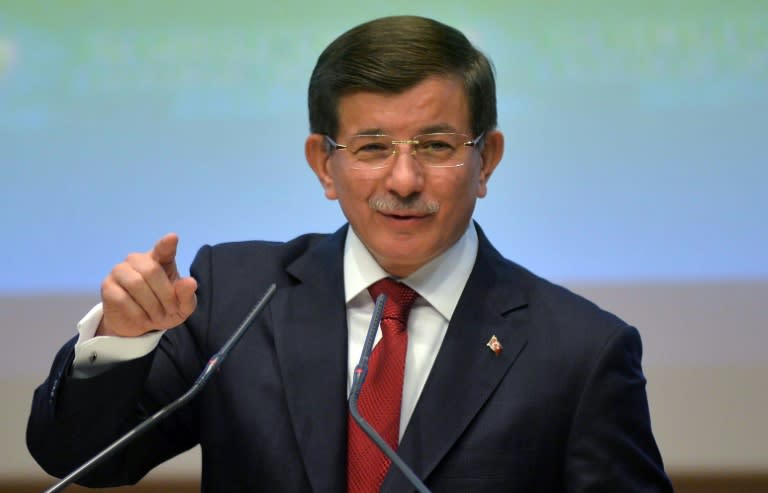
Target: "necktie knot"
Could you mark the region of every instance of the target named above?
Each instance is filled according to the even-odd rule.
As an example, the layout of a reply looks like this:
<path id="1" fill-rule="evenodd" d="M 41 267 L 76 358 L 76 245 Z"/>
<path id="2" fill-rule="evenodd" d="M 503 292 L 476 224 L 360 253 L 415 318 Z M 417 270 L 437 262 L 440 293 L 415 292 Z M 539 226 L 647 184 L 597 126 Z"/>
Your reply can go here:
<path id="1" fill-rule="evenodd" d="M 382 293 L 388 297 L 384 307 L 382 315 L 382 319 L 393 319 L 398 321 L 400 330 L 404 330 L 407 324 L 407 320 L 411 309 L 415 301 L 419 297 L 418 293 L 408 286 L 391 278 L 385 278 L 373 284 L 368 288 L 369 292 L 374 300 Z"/>

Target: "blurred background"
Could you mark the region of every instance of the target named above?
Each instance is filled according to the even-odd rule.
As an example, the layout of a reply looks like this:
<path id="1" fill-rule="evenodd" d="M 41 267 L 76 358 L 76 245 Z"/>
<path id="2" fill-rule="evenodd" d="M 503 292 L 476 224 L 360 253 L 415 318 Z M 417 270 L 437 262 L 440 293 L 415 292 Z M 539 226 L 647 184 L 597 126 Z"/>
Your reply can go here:
<path id="1" fill-rule="evenodd" d="M 0 350 L 0 394 L 4 399 L 0 435 L 0 490 L 49 482 L 25 450 L 24 431 L 33 388 L 44 379 L 56 349 L 75 333 L 75 323 L 97 301 L 100 281 L 128 252 L 147 249 L 166 231 L 181 235 L 179 263 L 187 267 L 201 244 L 242 239 L 286 240 L 304 232 L 331 232 L 345 221 L 335 203 L 327 201 L 303 158 L 303 143 L 307 134 L 306 87 L 317 56 L 331 40 L 353 25 L 387 14 L 426 15 L 461 29 L 496 65 L 501 129 L 507 137 L 507 152 L 474 216 L 502 253 L 535 272 L 587 296 L 639 328 L 645 344 L 644 360 L 654 428 L 667 468 L 681 491 L 696 484 L 699 492 L 768 487 L 768 391 L 764 381 L 768 374 L 768 254 L 768 5 L 763 1 L 603 1 L 554 2 L 483 0 L 361 3 L 284 0 L 277 5 L 251 1 L 193 2 L 180 0 L 115 2 L 77 0 L 47 5 L 20 0 L 0 0 L 0 271 L 0 319 L 5 340 Z M 198 450 L 157 468 L 142 484 L 144 488 L 165 484 L 195 488 L 199 472 Z"/>

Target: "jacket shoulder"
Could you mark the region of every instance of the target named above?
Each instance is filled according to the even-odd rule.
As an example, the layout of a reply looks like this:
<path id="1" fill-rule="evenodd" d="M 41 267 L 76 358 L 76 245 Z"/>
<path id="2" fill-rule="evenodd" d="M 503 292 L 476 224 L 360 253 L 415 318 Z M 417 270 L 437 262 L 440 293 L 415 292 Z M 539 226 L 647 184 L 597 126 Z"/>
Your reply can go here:
<path id="1" fill-rule="evenodd" d="M 205 247 L 211 249 L 211 254 L 219 258 L 232 258 L 238 261 L 248 257 L 254 261 L 263 261 L 274 262 L 279 259 L 284 259 L 286 264 L 293 261 L 329 235 L 320 233 L 312 233 L 302 235 L 285 242 L 257 240 L 227 242 Z"/>
<path id="2" fill-rule="evenodd" d="M 531 320 L 536 320 L 539 336 L 568 340 L 571 344 L 585 343 L 601 343 L 613 337 L 619 332 L 636 332 L 636 330 L 618 316 L 598 305 L 595 301 L 588 299 L 566 287 L 538 275 L 514 262 L 499 255 L 497 264 L 505 273 L 505 282 L 517 286 L 525 300 L 526 310 Z"/>

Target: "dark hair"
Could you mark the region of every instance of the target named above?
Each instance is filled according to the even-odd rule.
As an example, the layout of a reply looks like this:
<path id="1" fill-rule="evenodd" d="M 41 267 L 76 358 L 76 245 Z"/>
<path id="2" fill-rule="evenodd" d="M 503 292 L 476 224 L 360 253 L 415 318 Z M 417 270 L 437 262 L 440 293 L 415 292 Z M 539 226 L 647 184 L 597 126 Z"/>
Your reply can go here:
<path id="1" fill-rule="evenodd" d="M 373 20 L 351 29 L 334 40 L 320 55 L 311 76 L 308 92 L 310 132 L 324 134 L 335 138 L 339 127 L 337 106 L 341 97 L 355 91 L 367 91 L 398 94 L 434 75 L 457 76 L 463 83 L 468 103 L 472 132 L 477 136 L 496 127 L 497 119 L 495 84 L 492 64 L 460 31 L 434 20 L 415 16 L 395 16 Z"/>

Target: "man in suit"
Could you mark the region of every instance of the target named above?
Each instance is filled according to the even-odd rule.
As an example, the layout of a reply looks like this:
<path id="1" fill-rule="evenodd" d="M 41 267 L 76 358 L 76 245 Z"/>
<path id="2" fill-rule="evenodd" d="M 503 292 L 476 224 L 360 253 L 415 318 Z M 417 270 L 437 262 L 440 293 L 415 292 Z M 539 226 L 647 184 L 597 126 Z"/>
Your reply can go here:
<path id="1" fill-rule="evenodd" d="M 407 479 L 379 453 L 366 448 L 347 412 L 348 393 L 379 284 L 410 294 L 401 329 L 385 333 L 374 351 L 371 373 L 361 396 L 394 391 L 372 407 L 374 412 L 394 404 L 394 410 L 370 416 L 408 465 L 435 492 L 493 491 L 516 492 L 671 492 L 651 430 L 638 331 L 589 302 L 503 258 L 471 219 L 476 199 L 486 194 L 489 179 L 502 156 L 504 141 L 496 126 L 495 86 L 491 64 L 459 31 L 434 21 L 416 17 L 390 17 L 362 24 L 339 37 L 320 55 L 308 87 L 311 134 L 305 143 L 306 158 L 329 199 L 338 200 L 349 223 L 331 235 L 305 235 L 285 243 L 243 242 L 201 248 L 186 278 L 179 276 L 175 263 L 176 235 L 165 235 L 149 252 L 129 255 L 102 283 L 102 302 L 79 323 L 80 334 L 59 351 L 49 377 L 36 392 L 28 429 L 28 445 L 35 458 L 53 475 L 64 475 L 143 419 L 187 390 L 206 363 L 272 282 L 279 287 L 272 301 L 201 395 L 84 478 L 84 485 L 133 484 L 157 464 L 198 444 L 203 450 L 202 486 L 205 491 L 288 491 L 292 492 L 413 491 Z M 389 300 L 391 310 L 406 302 Z"/>

